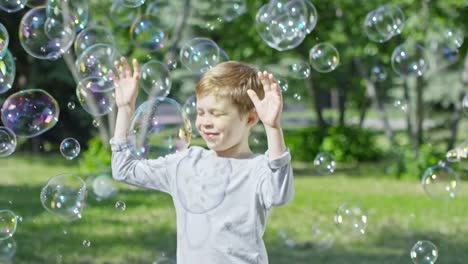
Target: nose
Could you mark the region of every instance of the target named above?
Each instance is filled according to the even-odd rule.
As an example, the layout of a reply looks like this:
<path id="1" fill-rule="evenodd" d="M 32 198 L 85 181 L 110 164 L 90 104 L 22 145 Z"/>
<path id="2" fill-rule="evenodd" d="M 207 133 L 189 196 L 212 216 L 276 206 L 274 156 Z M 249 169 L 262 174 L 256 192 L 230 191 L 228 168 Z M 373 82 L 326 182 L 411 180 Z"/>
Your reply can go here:
<path id="1" fill-rule="evenodd" d="M 197 120 L 196 121 L 202 129 L 203 128 L 209 128 L 213 127 L 213 125 L 212 118 L 205 116 L 197 116 Z"/>

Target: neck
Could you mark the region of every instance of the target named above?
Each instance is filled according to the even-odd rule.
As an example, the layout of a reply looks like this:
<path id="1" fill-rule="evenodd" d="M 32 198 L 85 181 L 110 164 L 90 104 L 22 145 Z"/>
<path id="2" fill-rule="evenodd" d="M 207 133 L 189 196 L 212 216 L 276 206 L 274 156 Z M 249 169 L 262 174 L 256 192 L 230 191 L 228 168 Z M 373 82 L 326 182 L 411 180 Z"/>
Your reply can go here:
<path id="1" fill-rule="evenodd" d="M 245 143 L 235 145 L 227 149 L 220 151 L 213 150 L 216 155 L 216 156 L 220 157 L 233 158 L 237 158 L 239 159 L 246 158 L 250 157 L 253 153 L 250 148 L 247 141 L 242 141 Z"/>

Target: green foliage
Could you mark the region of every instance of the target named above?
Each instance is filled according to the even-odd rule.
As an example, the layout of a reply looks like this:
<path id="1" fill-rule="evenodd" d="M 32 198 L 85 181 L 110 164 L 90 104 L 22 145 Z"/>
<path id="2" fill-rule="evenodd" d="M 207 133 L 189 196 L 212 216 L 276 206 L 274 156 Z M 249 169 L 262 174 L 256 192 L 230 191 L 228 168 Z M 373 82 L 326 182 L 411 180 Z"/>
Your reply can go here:
<path id="1" fill-rule="evenodd" d="M 382 156 L 382 150 L 379 149 L 376 142 L 376 133 L 369 130 L 361 129 L 356 126 L 337 127 L 331 126 L 326 131 L 317 127 L 300 128 L 285 132 L 285 138 L 286 144 L 290 149 L 293 154 L 296 161 L 313 161 L 317 152 L 324 151 L 332 153 L 338 162 L 363 161 L 367 161 L 376 160 Z"/>
<path id="2" fill-rule="evenodd" d="M 80 161 L 79 169 L 81 174 L 85 176 L 102 172 L 111 172 L 111 152 L 109 144 L 103 144 L 102 139 L 97 135 L 89 139 L 88 145 L 88 149 L 83 153 L 83 157 Z"/>

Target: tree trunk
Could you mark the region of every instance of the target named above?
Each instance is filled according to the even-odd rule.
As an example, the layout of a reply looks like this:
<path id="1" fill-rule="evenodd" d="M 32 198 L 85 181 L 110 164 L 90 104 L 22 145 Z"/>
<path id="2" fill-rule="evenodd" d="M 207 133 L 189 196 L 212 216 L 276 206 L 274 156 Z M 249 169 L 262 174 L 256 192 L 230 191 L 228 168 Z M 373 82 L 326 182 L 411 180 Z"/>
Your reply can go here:
<path id="1" fill-rule="evenodd" d="M 468 52 L 465 57 L 464 64 L 464 68 L 462 72 L 461 80 L 463 87 L 462 91 L 460 92 L 459 99 L 455 104 L 455 107 L 451 122 L 451 136 L 448 142 L 447 150 L 453 149 L 455 145 L 455 143 L 457 139 L 459 124 L 462 117 L 463 107 L 463 100 L 467 93 L 466 92 L 464 92 L 468 90 Z"/>
<path id="2" fill-rule="evenodd" d="M 318 124 L 320 128 L 324 129 L 327 127 L 327 123 L 325 121 L 323 117 L 322 109 L 320 99 L 320 90 L 318 86 L 314 82 L 313 77 L 309 78 L 307 82 L 307 86 L 309 90 L 312 95 L 314 102 L 314 109 L 316 113 L 317 119 Z"/>
<path id="3" fill-rule="evenodd" d="M 413 132 L 413 138 L 415 145 L 416 149 L 419 150 L 419 147 L 422 145 L 423 141 L 423 136 L 424 108 L 423 95 L 424 93 L 425 81 L 422 76 L 417 78 L 416 83 L 416 113 L 416 126 L 414 131 Z"/>
<path id="4" fill-rule="evenodd" d="M 405 102 L 407 105 L 405 115 L 406 113 L 407 134 L 408 138 L 410 138 L 411 140 L 413 133 L 413 129 L 411 115 L 411 109 L 412 111 L 409 89 L 408 81 L 406 77 L 405 79 L 404 77 L 403 82 L 404 98 Z M 415 146 L 414 143 L 413 141 L 413 146 Z"/>

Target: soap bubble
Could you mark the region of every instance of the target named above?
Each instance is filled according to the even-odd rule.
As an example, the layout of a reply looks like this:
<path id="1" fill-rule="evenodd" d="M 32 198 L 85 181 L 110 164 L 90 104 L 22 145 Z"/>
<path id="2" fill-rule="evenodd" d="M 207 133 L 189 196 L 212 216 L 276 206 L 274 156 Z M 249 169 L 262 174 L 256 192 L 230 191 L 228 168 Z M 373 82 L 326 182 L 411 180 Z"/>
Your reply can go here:
<path id="1" fill-rule="evenodd" d="M 2 240 L 0 240 L 0 261 L 5 261 L 7 264 L 15 254 L 17 249 L 17 244 L 13 237 Z"/>
<path id="2" fill-rule="evenodd" d="M 108 44 L 96 44 L 83 51 L 76 61 L 75 64 L 81 79 L 83 79 L 92 76 L 97 77 L 101 77 L 105 83 L 109 85 L 108 88 L 110 90 L 116 88 L 112 84 L 113 84 L 114 74 L 118 72 L 114 65 L 114 62 L 119 60 L 122 56 L 116 48 Z"/>
<path id="3" fill-rule="evenodd" d="M 115 104 L 114 93 L 113 89 L 114 87 L 114 81 L 106 81 L 99 77 L 90 76 L 84 79 L 80 80 L 77 86 L 76 91 L 77 97 L 83 109 L 93 116 L 100 116 L 105 115 L 112 111 Z"/>
<path id="4" fill-rule="evenodd" d="M 121 0 L 121 2 L 124 6 L 132 8 L 138 7 L 144 4 L 145 2 L 145 0 Z"/>
<path id="5" fill-rule="evenodd" d="M 80 152 L 80 145 L 78 141 L 76 139 L 72 138 L 66 138 L 61 142 L 60 147 L 60 151 L 61 153 L 66 159 L 71 160 L 78 156 Z"/>
<path id="6" fill-rule="evenodd" d="M 337 68 L 339 64 L 339 54 L 335 47 L 331 44 L 326 42 L 317 44 L 312 48 L 310 49 L 309 54 L 309 61 L 312 67 L 317 71 L 323 73 L 330 72 Z"/>
<path id="7" fill-rule="evenodd" d="M 170 73 L 167 67 L 162 63 L 158 61 L 154 60 L 150 60 L 141 67 L 140 72 L 140 85 L 147 94 L 156 97 L 166 97 L 170 92 L 172 81 L 171 83 Z"/>
<path id="8" fill-rule="evenodd" d="M 72 174 L 60 174 L 49 179 L 48 183 L 43 187 L 40 195 L 41 203 L 46 210 L 66 221 L 73 221 L 81 218 L 81 215 L 85 205 L 86 193 L 87 191 L 85 182 L 79 177 Z"/>
<path id="9" fill-rule="evenodd" d="M 24 8 L 26 3 L 29 0 L 1 0 L 0 3 L 0 9 L 1 9 L 9 13 L 17 12 L 18 11 Z"/>
<path id="10" fill-rule="evenodd" d="M 23 90 L 9 96 L 5 101 L 2 108 L 2 114 L 1 118 L 4 125 L 9 128 L 19 137 L 25 137 L 30 138 L 41 134 L 52 128 L 57 123 L 59 116 L 59 106 L 57 102 L 50 94 L 43 90 L 37 89 L 30 89 L 28 90 Z"/>
<path id="11" fill-rule="evenodd" d="M 339 228 L 344 234 L 351 235 L 361 235 L 365 233 L 368 223 L 367 211 L 363 207 L 359 202 L 351 201 L 346 201 L 340 205 L 335 213 L 334 218 L 335 222 Z"/>
<path id="12" fill-rule="evenodd" d="M 401 33 L 404 25 L 405 19 L 404 15 L 402 11 L 399 7 L 393 5 L 387 4 L 380 7 L 368 13 L 365 19 L 364 24 L 364 30 L 366 34 L 371 41 L 382 43 L 388 40 L 394 36 Z"/>
<path id="13" fill-rule="evenodd" d="M 158 97 L 147 101 L 140 105 L 136 111 L 130 126 L 128 134 L 129 144 L 131 152 L 137 157 L 141 159 L 152 159 L 160 157 L 187 149 L 191 138 L 191 127 L 190 122 L 178 103 L 174 100 L 166 97 Z"/>
<path id="14" fill-rule="evenodd" d="M 438 250 L 436 246 L 431 242 L 426 240 L 421 240 L 423 241 L 419 241 L 411 248 L 410 255 L 412 260 L 414 264 L 433 264 L 437 261 L 438 255 Z"/>
<path id="15" fill-rule="evenodd" d="M 114 181 L 110 175 L 104 174 L 102 174 L 95 177 L 92 182 L 92 188 L 93 192 L 99 200 L 103 199 L 107 199 L 117 194 L 118 190 L 114 185 Z"/>
<path id="16" fill-rule="evenodd" d="M 126 209 L 126 205 L 125 202 L 121 201 L 117 201 L 115 204 L 115 208 L 121 211 L 124 211 Z"/>
<path id="17" fill-rule="evenodd" d="M 98 128 L 100 125 L 99 121 L 95 120 L 93 120 L 92 123 L 94 127 Z"/>
<path id="18" fill-rule="evenodd" d="M 17 217 L 12 211 L 8 210 L 0 210 L 0 241 L 3 240 L 7 239 L 13 236 L 16 230 L 17 224 Z"/>
<path id="19" fill-rule="evenodd" d="M 222 19 L 229 22 L 240 16 L 246 12 L 247 7 L 246 0 L 217 0 L 214 4 L 213 6 L 216 6 L 220 8 L 217 11 Z"/>
<path id="20" fill-rule="evenodd" d="M 179 200 L 183 207 L 189 212 L 193 214 L 203 214 L 215 208 L 221 204 L 225 197 L 230 178 L 232 171 L 232 166 L 230 161 L 226 159 L 220 159 L 214 160 L 211 158 L 202 157 L 202 152 L 196 153 L 191 152 L 178 163 L 176 173 L 176 183 Z"/>
<path id="21" fill-rule="evenodd" d="M 316 156 L 313 163 L 316 170 L 319 174 L 329 174 L 334 172 L 336 168 L 336 160 L 334 156 L 330 153 L 326 152 L 321 152 L 316 155 Z"/>
<path id="22" fill-rule="evenodd" d="M 11 89 L 15 79 L 16 71 L 16 64 L 14 59 L 12 55 L 9 50 L 6 50 L 6 52 L 0 60 L 0 94 L 4 93 Z"/>
<path id="23" fill-rule="evenodd" d="M 393 107 L 398 111 L 400 111 L 406 113 L 408 110 L 408 105 L 406 101 L 407 100 L 401 99 L 396 99 L 393 103 Z"/>
<path id="24" fill-rule="evenodd" d="M 197 128 L 196 127 L 195 123 L 197 115 L 196 102 L 196 97 L 195 95 L 191 95 L 185 102 L 182 107 L 182 109 L 185 113 L 189 119 L 191 123 L 191 127 L 193 128 Z M 200 136 L 200 135 L 197 129 L 193 129 L 192 132 L 192 138 L 195 138 Z"/>
<path id="25" fill-rule="evenodd" d="M 68 102 L 67 107 L 69 108 L 67 109 L 74 110 L 75 108 L 75 103 L 73 102 Z"/>
<path id="26" fill-rule="evenodd" d="M 386 69 L 381 65 L 377 65 L 379 64 L 372 66 L 371 71 L 371 75 L 370 73 L 371 79 L 381 82 L 386 80 L 388 75 L 388 73 Z"/>
<path id="27" fill-rule="evenodd" d="M 261 38 L 271 47 L 279 51 L 289 50 L 294 48 L 301 44 L 307 34 L 309 34 L 315 27 L 317 20 L 317 12 L 314 5 L 309 0 L 295 0 L 291 1 L 277 0 L 275 1 L 271 1 L 260 8 L 256 15 L 256 29 Z"/>
<path id="28" fill-rule="evenodd" d="M 15 151 L 17 144 L 16 136 L 12 130 L 7 127 L 1 126 L 0 127 L 0 157 L 5 157 L 10 155 Z"/>
<path id="29" fill-rule="evenodd" d="M 112 4 L 110 10 L 110 17 L 115 24 L 122 27 L 127 27 L 133 24 L 135 20 L 139 17 L 141 12 L 139 8 L 131 8 L 124 5 L 123 6 L 122 0 L 115 0 Z"/>
<path id="30" fill-rule="evenodd" d="M 47 15 L 49 18 L 53 17 L 57 18 L 63 16 L 63 14 L 67 14 L 69 16 L 68 20 L 71 21 L 74 26 L 76 33 L 84 29 L 88 23 L 89 15 L 88 0 L 71 0 L 73 1 L 65 0 L 49 0 L 47 3 Z"/>
<path id="31" fill-rule="evenodd" d="M 398 75 L 403 76 L 415 75 L 422 76 L 427 69 L 427 65 L 424 56 L 424 49 L 421 45 L 409 42 L 404 42 L 406 43 L 401 44 L 395 48 L 392 54 L 391 60 L 391 64 L 393 69 Z"/>
<path id="32" fill-rule="evenodd" d="M 181 6 L 181 2 L 176 2 L 168 0 L 160 0 L 156 1 L 151 1 L 147 3 L 145 12 L 144 16 L 153 21 L 158 23 L 158 26 L 163 29 L 167 32 L 168 30 L 173 29 L 176 25 L 177 21 L 171 18 L 181 15 L 181 10 L 182 10 Z"/>
<path id="33" fill-rule="evenodd" d="M 63 21 L 63 16 L 60 15 L 52 17 L 48 17 L 46 13 L 46 7 L 40 6 L 30 10 L 22 17 L 19 28 L 19 37 L 21 45 L 28 54 L 36 58 L 41 59 L 55 60 L 62 56 L 72 45 L 75 37 L 75 33 L 73 21 Z"/>
<path id="34" fill-rule="evenodd" d="M 3 58 L 3 57 L 7 51 L 8 46 L 9 42 L 9 35 L 7 30 L 5 27 L 1 22 L 0 25 L 0 59 Z"/>
<path id="35" fill-rule="evenodd" d="M 220 50 L 217 44 L 213 41 L 209 39 L 205 38 L 201 38 L 197 37 L 186 42 L 182 47 L 180 51 L 180 62 L 186 67 L 193 72 L 197 74 L 201 74 L 205 72 L 213 67 L 219 63 L 220 57 Z"/>
<path id="36" fill-rule="evenodd" d="M 448 151 L 447 150 L 446 156 L 446 160 L 449 162 L 459 162 L 461 157 L 461 153 L 458 152 L 461 152 L 457 149 L 452 149 Z"/>
<path id="37" fill-rule="evenodd" d="M 91 245 L 91 241 L 89 240 L 83 240 L 83 243 L 82 243 L 84 247 L 90 247 Z"/>
<path id="38" fill-rule="evenodd" d="M 93 26 L 85 29 L 78 34 L 74 42 L 74 47 L 75 55 L 78 57 L 88 48 L 96 44 L 107 44 L 111 46 L 115 46 L 115 40 L 113 35 L 105 27 L 99 26 Z"/>
<path id="39" fill-rule="evenodd" d="M 439 162 L 438 164 L 430 167 L 425 171 L 422 177 L 422 184 L 425 191 L 427 195 L 434 199 L 447 199 L 454 198 L 457 190 L 460 184 L 460 176 L 449 166 L 443 162 Z"/>
<path id="40" fill-rule="evenodd" d="M 131 34 L 131 39 L 135 45 L 151 52 L 153 52 L 163 48 L 165 46 L 168 39 L 168 35 L 166 31 L 162 28 L 160 26 L 157 22 L 147 16 L 134 22 L 130 30 Z"/>
<path id="41" fill-rule="evenodd" d="M 298 62 L 291 64 L 291 72 L 293 77 L 297 79 L 306 79 L 310 77 L 310 73 L 311 71 L 309 63 L 304 61 L 300 61 L 302 62 Z"/>

